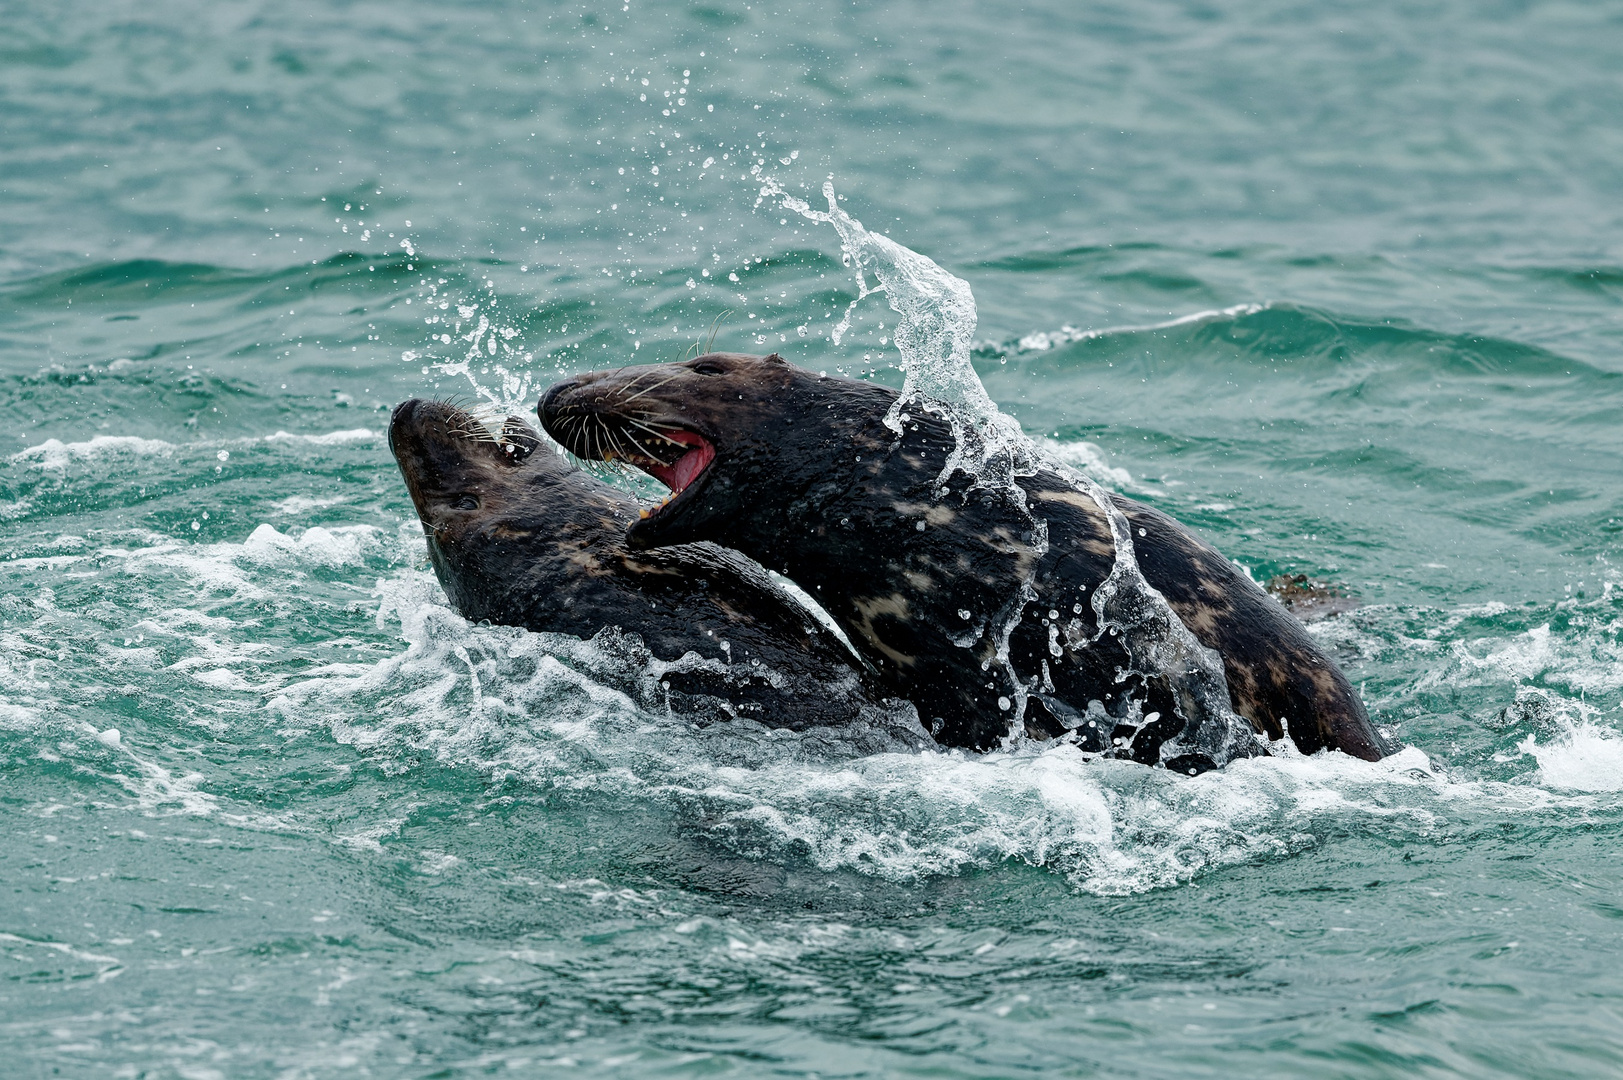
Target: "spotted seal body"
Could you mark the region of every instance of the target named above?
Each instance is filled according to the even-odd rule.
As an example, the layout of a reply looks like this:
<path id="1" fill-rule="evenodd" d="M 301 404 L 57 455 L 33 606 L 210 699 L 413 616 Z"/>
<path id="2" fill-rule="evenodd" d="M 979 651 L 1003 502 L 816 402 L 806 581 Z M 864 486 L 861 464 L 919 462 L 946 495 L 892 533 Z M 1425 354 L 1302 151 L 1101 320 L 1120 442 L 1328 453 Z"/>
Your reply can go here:
<path id="1" fill-rule="evenodd" d="M 452 604 L 468 619 L 591 638 L 610 626 L 638 636 L 652 658 L 653 675 L 688 706 L 722 702 L 724 712 L 748 716 L 770 726 L 800 728 L 857 721 L 880 698 L 843 646 L 759 569 L 732 551 L 701 543 L 636 554 L 627 549 L 624 532 L 637 513 L 635 502 L 542 445 L 534 430 L 512 417 L 498 439 L 465 412 L 441 402 L 414 400 L 398 405 L 390 419 L 389 442 L 423 524 L 432 565 Z"/>
<path id="2" fill-rule="evenodd" d="M 1076 480 L 1048 467 L 1018 478 L 1019 493 L 943 469 L 958 443 L 946 419 L 914 408 L 897 434 L 884 422 L 898 394 L 882 386 L 806 372 L 778 358 L 713 353 L 690 362 L 583 375 L 553 386 L 538 405 L 543 427 L 578 455 L 628 460 L 666 482 L 674 496 L 633 524 L 627 538 L 636 549 L 707 540 L 735 548 L 790 577 L 817 598 L 894 691 L 912 700 L 939 742 L 978 749 L 993 747 L 1009 730 L 1022 701 L 1027 732 L 1047 736 L 1074 730 L 1086 745 L 1153 763 L 1180 707 L 1180 686 L 1133 658 L 1122 639 L 1103 631 L 1094 596 L 1116 566 L 1116 547 L 1108 515 Z M 1233 710 L 1273 740 L 1288 734 L 1304 753 L 1331 747 L 1373 761 L 1388 751 L 1346 679 L 1293 616 L 1222 556 L 1165 514 L 1131 500 L 1104 494 L 1125 517 L 1141 572 L 1203 646 L 1219 653 Z"/>

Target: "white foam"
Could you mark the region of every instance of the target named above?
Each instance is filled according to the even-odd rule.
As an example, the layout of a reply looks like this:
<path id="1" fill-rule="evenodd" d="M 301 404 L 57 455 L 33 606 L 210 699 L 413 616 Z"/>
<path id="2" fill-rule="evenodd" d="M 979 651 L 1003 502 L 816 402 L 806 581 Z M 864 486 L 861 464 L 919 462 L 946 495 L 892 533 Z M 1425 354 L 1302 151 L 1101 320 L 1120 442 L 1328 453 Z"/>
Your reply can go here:
<path id="1" fill-rule="evenodd" d="M 301 443 L 311 445 L 340 445 L 359 442 L 370 442 L 381 438 L 379 434 L 368 429 L 361 428 L 336 431 L 323 434 L 293 434 L 283 431 L 278 431 L 264 438 L 264 442 L 271 443 L 282 442 Z"/>
<path id="2" fill-rule="evenodd" d="M 381 841 L 384 837 L 397 835 L 406 822 L 405 818 L 389 818 L 351 833 L 338 835 L 334 838 L 336 843 L 354 850 L 378 853 L 383 851 Z"/>
<path id="3" fill-rule="evenodd" d="M 40 708 L 22 708 L 0 703 L 0 731 L 9 728 L 50 739 L 49 747 L 40 744 L 33 753 L 46 760 L 63 760 L 63 754 L 76 759 L 76 766 L 106 780 L 128 792 L 136 810 L 150 816 L 182 815 L 209 816 L 219 808 L 216 797 L 200 789 L 205 776 L 195 771 L 178 774 L 132 748 L 122 732 L 115 728 L 100 729 L 85 721 L 75 719 L 55 700 L 32 702 Z M 0 670 L 0 689 L 9 689 L 11 680 Z M 238 821 L 252 823 L 249 818 L 239 816 Z M 36 680 L 35 689 L 45 688 Z"/>
<path id="4" fill-rule="evenodd" d="M 84 569 L 76 575 L 123 574 L 150 582 L 166 573 L 182 576 L 188 590 L 238 601 L 262 602 L 286 595 L 290 573 L 295 579 L 308 569 L 337 570 L 362 566 L 370 559 L 412 557 L 421 552 L 421 539 L 403 530 L 391 534 L 370 525 L 314 527 L 292 534 L 262 523 L 242 543 L 224 542 L 201 544 L 175 540 L 158 533 L 135 533 L 128 538 L 143 546 L 103 546 L 92 553 L 17 559 L 0 563 L 7 568 L 60 572 L 71 565 Z M 141 620 L 135 627 L 167 634 L 197 628 L 219 635 L 234 632 L 235 624 L 230 618 L 212 617 L 191 609 L 169 609 Z M 35 606 L 48 611 L 54 603 L 51 590 L 42 587 L 32 599 Z"/>
<path id="5" fill-rule="evenodd" d="M 1419 686 L 1520 684 L 1535 680 L 1543 684 L 1562 687 L 1580 695 L 1613 693 L 1623 689 L 1623 648 L 1607 627 L 1575 620 L 1568 633 L 1556 635 L 1548 623 L 1509 637 L 1483 637 L 1469 642 L 1455 641 L 1448 651 L 1455 664 L 1442 666 L 1422 676 Z"/>
<path id="6" fill-rule="evenodd" d="M 1203 310 L 1158 323 L 1085 330 L 1068 325 L 1049 331 L 1033 331 L 1016 338 L 1012 347 L 1005 343 L 977 340 L 974 349 L 996 352 L 1010 351 L 1019 354 L 1045 351 L 1072 343 L 1114 336 L 1158 331 L 1191 324 L 1246 317 L 1269 309 L 1271 305 L 1266 303 L 1248 302 L 1225 308 Z"/>
<path id="7" fill-rule="evenodd" d="M 273 503 L 270 508 L 275 514 L 290 516 L 304 513 L 311 510 L 324 509 L 347 502 L 347 498 L 343 496 L 316 498 L 301 496 L 293 496 Z"/>
<path id="8" fill-rule="evenodd" d="M 901 882 L 1015 861 L 1048 868 L 1087 892 L 1118 895 L 1184 883 L 1215 869 L 1294 854 L 1349 830 L 1412 841 L 1438 836 L 1461 809 L 1510 817 L 1572 802 L 1571 791 L 1595 791 L 1623 744 L 1610 736 L 1528 745 L 1539 758 L 1541 783 L 1459 780 L 1441 774 L 1413 747 L 1374 764 L 1331 752 L 1305 757 L 1283 742 L 1266 758 L 1242 760 L 1192 779 L 1124 762 L 1092 760 L 1071 746 L 1030 746 L 980 756 L 956 751 L 864 753 L 824 730 L 797 734 L 739 722 L 696 730 L 681 719 L 642 709 L 592 675 L 610 660 L 574 638 L 471 625 L 448 609 L 430 573 L 414 570 L 379 582 L 381 624 L 399 627 L 406 649 L 374 665 L 337 665 L 304 674 L 275 693 L 267 704 L 287 732 L 323 728 L 335 739 L 401 767 L 420 758 L 546 791 L 561 800 L 633 800 L 674 815 L 721 847 L 774 862 L 805 860 L 824 870 L 847 870 Z M 1584 756 L 1587 779 L 1561 771 L 1562 753 Z"/>
<path id="9" fill-rule="evenodd" d="M 64 472 L 71 467 L 126 459 L 163 458 L 192 454 L 207 455 L 211 466 L 217 461 L 229 460 L 230 454 L 258 445 L 341 446 L 379 441 L 382 435 L 370 429 L 356 428 L 317 434 L 295 434 L 280 430 L 267 436 L 177 443 L 131 436 L 99 435 L 83 442 L 64 442 L 55 438 L 9 455 L 8 461 L 46 472 Z M 0 521 L 26 514 L 32 505 L 27 499 L 14 503 L 0 504 Z"/>
<path id="10" fill-rule="evenodd" d="M 198 683 L 215 689 L 231 691 L 251 691 L 256 688 L 239 674 L 224 668 L 213 668 L 203 671 L 195 671 L 191 673 L 191 678 Z"/>
<path id="11" fill-rule="evenodd" d="M 83 951 L 66 943 L 49 940 L 32 939 L 6 932 L 0 932 L 0 942 L 21 946 L 29 946 L 52 951 L 83 963 L 98 965 L 97 981 L 104 981 L 122 970 L 122 961 L 115 957 Z"/>
<path id="12" fill-rule="evenodd" d="M 1098 482 L 1116 488 L 1130 488 L 1133 483 L 1131 476 L 1127 470 L 1111 466 L 1103 449 L 1096 444 L 1085 441 L 1064 442 L 1047 438 L 1036 439 L 1043 454 L 1050 459 L 1078 470 Z"/>
<path id="13" fill-rule="evenodd" d="M 59 572 L 73 564 L 87 561 L 90 556 L 78 555 L 59 555 L 57 556 L 27 557 L 0 561 L 0 564 L 12 570 L 37 570 L 41 569 L 51 572 Z"/>
<path id="14" fill-rule="evenodd" d="M 326 527 L 316 526 L 306 529 L 296 537 L 281 532 L 269 524 L 259 524 L 242 544 L 242 555 L 249 559 L 265 562 L 295 561 L 333 567 L 358 564 L 367 551 L 376 547 L 381 531 L 371 525 L 359 525 Z"/>
<path id="15" fill-rule="evenodd" d="M 43 712 L 40 708 L 7 700 L 0 699 L 0 729 L 15 732 L 28 732 L 36 730 L 44 720 Z"/>
<path id="16" fill-rule="evenodd" d="M 170 814 L 193 816 L 210 816 L 219 809 L 217 797 L 200 789 L 206 777 L 198 772 L 188 772 L 180 775 L 121 746 L 122 755 L 136 766 L 137 774 L 116 773 L 111 777 L 134 798 L 137 809 L 151 816 Z"/>
<path id="17" fill-rule="evenodd" d="M 1592 723 L 1579 722 L 1542 743 L 1532 733 L 1518 744 L 1517 749 L 1538 761 L 1538 781 L 1550 787 L 1565 790 L 1592 792 L 1623 792 L 1623 738 L 1617 731 Z"/>
<path id="18" fill-rule="evenodd" d="M 418 853 L 419 859 L 417 868 L 420 873 L 430 876 L 438 876 L 450 871 L 463 862 L 461 858 L 448 853 L 425 849 Z"/>
<path id="19" fill-rule="evenodd" d="M 175 445 L 161 440 L 146 439 L 133 436 L 111 436 L 101 435 L 84 442 L 65 443 L 54 438 L 10 455 L 9 460 L 16 462 L 26 462 L 39 469 L 53 471 L 62 471 L 75 462 L 95 461 L 118 456 L 168 456 L 176 449 Z"/>

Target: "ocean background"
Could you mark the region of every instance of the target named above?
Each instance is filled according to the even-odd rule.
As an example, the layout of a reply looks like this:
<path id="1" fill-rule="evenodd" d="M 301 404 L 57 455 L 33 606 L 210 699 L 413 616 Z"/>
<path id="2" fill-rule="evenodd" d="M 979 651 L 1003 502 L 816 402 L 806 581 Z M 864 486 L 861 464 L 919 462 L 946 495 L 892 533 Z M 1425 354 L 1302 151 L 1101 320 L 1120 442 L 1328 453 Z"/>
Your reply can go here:
<path id="1" fill-rule="evenodd" d="M 1623 1074 L 1623 10 L 1618 2 L 799 2 L 373 3 L 0 0 L 0 1042 L 6 1077 L 177 1078 L 476 1077 L 1597 1077 Z M 697 341 L 899 384 L 893 313 L 871 295 L 838 347 L 829 332 L 858 292 L 833 231 L 756 198 L 765 176 L 812 201 L 831 177 L 847 212 L 971 283 L 979 310 L 975 362 L 992 397 L 1053 453 L 1189 524 L 1261 580 L 1297 572 L 1340 585 L 1363 605 L 1313 628 L 1405 751 L 1384 763 L 1282 755 L 1190 779 L 1056 749 L 868 756 L 745 725 L 697 732 L 594 683 L 588 644 L 464 622 L 447 608 L 382 433 L 396 401 L 450 393 L 525 414 L 560 373 L 680 358 Z"/>

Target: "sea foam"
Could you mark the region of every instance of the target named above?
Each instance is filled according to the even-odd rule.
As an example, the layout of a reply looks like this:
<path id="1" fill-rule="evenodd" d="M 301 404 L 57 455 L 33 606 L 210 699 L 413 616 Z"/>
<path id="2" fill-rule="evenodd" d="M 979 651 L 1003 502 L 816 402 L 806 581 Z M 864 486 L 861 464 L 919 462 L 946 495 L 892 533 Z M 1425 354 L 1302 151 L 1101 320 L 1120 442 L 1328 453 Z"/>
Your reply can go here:
<path id="1" fill-rule="evenodd" d="M 429 573 L 409 570 L 379 582 L 380 620 L 403 638 L 405 650 L 373 665 L 346 665 L 286 683 L 268 702 L 284 730 L 322 729 L 396 771 L 426 759 L 500 783 L 517 782 L 555 802 L 632 803 L 672 816 L 725 851 L 774 863 L 803 863 L 904 882 L 1014 861 L 1048 869 L 1086 892 L 1112 896 L 1184 883 L 1220 868 L 1291 855 L 1351 832 L 1405 843 L 1441 837 L 1460 812 L 1511 817 L 1571 803 L 1573 786 L 1543 764 L 1563 751 L 1539 742 L 1540 774 L 1503 782 L 1441 771 L 1413 746 L 1377 763 L 1332 752 L 1305 757 L 1284 741 L 1273 745 L 1271 757 L 1243 760 L 1193 778 L 1089 756 L 1068 745 L 1025 744 L 987 754 L 944 751 L 863 753 L 859 744 L 825 732 L 792 733 L 740 722 L 697 728 L 681 717 L 648 710 L 594 678 L 593 671 L 612 661 L 593 642 L 508 628 L 470 625 L 449 609 Z M 1574 750 L 1598 773 L 1623 744 L 1598 736 Z"/>

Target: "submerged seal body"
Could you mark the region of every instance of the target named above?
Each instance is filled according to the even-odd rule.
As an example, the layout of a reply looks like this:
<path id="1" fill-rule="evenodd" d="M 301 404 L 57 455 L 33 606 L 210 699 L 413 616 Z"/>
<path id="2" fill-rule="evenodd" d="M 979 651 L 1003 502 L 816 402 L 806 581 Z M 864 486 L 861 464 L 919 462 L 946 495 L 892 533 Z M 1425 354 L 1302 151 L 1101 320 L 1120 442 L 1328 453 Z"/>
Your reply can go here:
<path id="1" fill-rule="evenodd" d="M 415 400 L 398 405 L 390 420 L 389 441 L 422 522 L 433 568 L 453 606 L 467 619 L 592 638 L 611 626 L 638 637 L 652 658 L 651 675 L 699 712 L 698 699 L 720 699 L 724 713 L 747 716 L 769 726 L 799 728 L 856 722 L 879 697 L 846 648 L 757 566 L 713 544 L 694 544 L 643 553 L 627 550 L 624 531 L 637 512 L 635 502 L 545 447 L 533 429 L 512 417 L 497 437 L 464 411 L 442 402 Z"/>
<path id="2" fill-rule="evenodd" d="M 1184 627 L 1163 628 L 1167 641 L 1186 631 L 1219 656 L 1232 710 L 1273 740 L 1288 735 L 1304 753 L 1331 747 L 1373 761 L 1388 752 L 1347 680 L 1290 614 L 1230 562 L 1165 514 L 1123 497 L 1097 493 L 1118 512 L 1110 515 L 1077 479 L 1045 466 L 1015 477 L 1018 487 L 981 484 L 967 470 L 946 470 L 959 441 L 946 416 L 915 406 L 900 414 L 900 433 L 885 423 L 899 395 L 884 386 L 809 373 L 778 358 L 715 353 L 689 362 L 582 375 L 552 387 L 537 408 L 544 428 L 577 455 L 627 460 L 667 483 L 674 495 L 632 525 L 627 538 L 636 549 L 707 540 L 735 548 L 796 581 L 823 605 L 892 690 L 910 699 L 938 742 L 989 749 L 1023 720 L 1028 733 L 1051 737 L 1073 729 L 1085 746 L 1152 764 L 1189 711 L 1190 683 L 1156 667 L 1169 657 L 1134 655 L 1131 629 L 1118 617 L 1123 579 L 1116 553 L 1124 547 Z"/>

